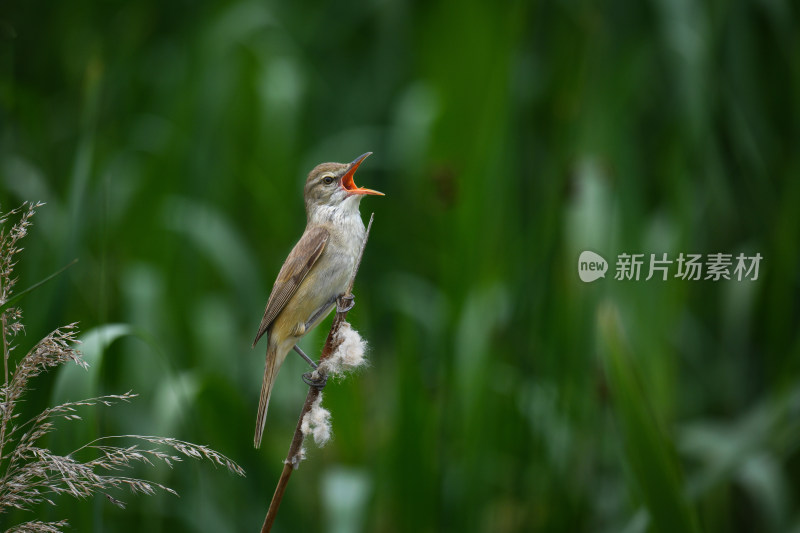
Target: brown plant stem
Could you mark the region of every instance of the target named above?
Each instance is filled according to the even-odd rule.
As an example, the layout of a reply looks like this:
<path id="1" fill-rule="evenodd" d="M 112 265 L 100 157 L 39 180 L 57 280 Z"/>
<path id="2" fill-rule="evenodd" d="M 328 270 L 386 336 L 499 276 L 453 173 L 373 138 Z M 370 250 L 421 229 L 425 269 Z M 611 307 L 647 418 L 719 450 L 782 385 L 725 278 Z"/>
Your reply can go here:
<path id="1" fill-rule="evenodd" d="M 5 391 L 3 395 L 3 401 L 7 402 L 9 381 L 8 364 L 10 354 L 7 333 L 7 315 L 6 310 L 2 310 L 0 316 L 0 325 L 3 344 L 4 380 Z M 7 414 L 4 409 L 0 423 L 0 461 L 2 461 L 5 445 L 6 428 L 8 424 L 10 413 Z M 2 291 L 2 298 L 4 304 L 7 300 L 5 286 Z"/>
<path id="2" fill-rule="evenodd" d="M 5 391 L 3 395 L 3 401 L 5 402 L 8 395 L 8 387 L 9 383 L 8 376 L 8 367 L 9 351 L 8 340 L 6 334 L 7 321 L 6 312 L 2 310 L 2 314 L 0 319 L 2 330 L 4 369 L 5 376 L 4 383 Z M 8 422 L 8 416 L 4 410 L 0 423 L 0 461 L 2 461 L 5 442 L 6 427 Z"/>
<path id="3" fill-rule="evenodd" d="M 5 311 L 3 311 L 0 319 L 2 328 L 3 346 L 4 370 L 4 382 L 5 386 L 8 386 L 8 361 L 9 357 L 8 342 L 6 335 L 7 320 Z"/>
<path id="4" fill-rule="evenodd" d="M 264 522 L 261 529 L 261 533 L 269 533 L 274 522 L 291 474 L 298 467 L 301 460 L 300 455 L 304 438 L 302 427 L 303 420 L 321 393 L 321 389 L 311 386 L 300 414 L 286 460 L 280 477 L 274 493 Z M 346 291 L 337 302 L 337 310 L 322 351 L 320 357 L 320 363 L 330 357 L 338 347 L 338 343 L 335 339 L 341 326 L 345 322 L 348 311 L 340 312 L 338 309 L 342 308 L 341 299 L 352 295 L 352 290 L 369 235 L 374 217 L 374 212 L 370 218 L 360 250 Z M 319 377 L 325 379 L 324 374 Z M 319 370 L 320 375 L 325 373 Z"/>

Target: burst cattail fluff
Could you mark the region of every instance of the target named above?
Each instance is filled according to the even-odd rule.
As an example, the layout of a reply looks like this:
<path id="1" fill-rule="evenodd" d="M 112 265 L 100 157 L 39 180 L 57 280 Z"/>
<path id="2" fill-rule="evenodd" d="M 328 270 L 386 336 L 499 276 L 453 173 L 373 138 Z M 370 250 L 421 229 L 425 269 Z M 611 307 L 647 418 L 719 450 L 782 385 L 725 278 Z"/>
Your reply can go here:
<path id="1" fill-rule="evenodd" d="M 347 322 L 343 322 L 337 332 L 334 341 L 337 347 L 331 356 L 321 363 L 320 368 L 328 374 L 337 375 L 342 375 L 366 364 L 365 355 L 367 344 L 355 329 Z"/>
<path id="2" fill-rule="evenodd" d="M 321 447 L 325 445 L 330 440 L 331 434 L 330 412 L 321 406 L 322 398 L 322 393 L 320 393 L 312 405 L 311 409 L 306 413 L 301 424 L 301 431 L 305 437 L 312 435 L 316 444 Z"/>

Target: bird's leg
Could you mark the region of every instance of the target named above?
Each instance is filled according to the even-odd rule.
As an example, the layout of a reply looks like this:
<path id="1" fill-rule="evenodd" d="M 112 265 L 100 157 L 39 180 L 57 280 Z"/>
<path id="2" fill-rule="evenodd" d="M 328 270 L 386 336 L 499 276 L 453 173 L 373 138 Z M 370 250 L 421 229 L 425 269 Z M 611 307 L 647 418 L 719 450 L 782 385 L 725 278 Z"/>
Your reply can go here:
<path id="1" fill-rule="evenodd" d="M 310 329 L 322 315 L 328 313 L 331 305 L 336 304 L 337 312 L 344 313 L 350 311 L 354 306 L 354 295 L 350 294 L 333 298 L 324 305 L 319 308 L 305 324 L 297 324 L 291 334 L 297 336 L 301 336 Z M 296 344 L 293 349 L 314 369 L 314 371 L 303 373 L 302 378 L 305 383 L 320 390 L 324 388 L 327 382 L 327 374 L 316 372 L 318 365 L 299 348 Z"/>
<path id="2" fill-rule="evenodd" d="M 306 354 L 304 352 L 299 346 L 295 344 L 293 348 L 315 371 L 318 367 L 317 363 L 316 363 Z"/>
<path id="3" fill-rule="evenodd" d="M 309 331 L 312 327 L 323 315 L 327 315 L 330 311 L 331 307 L 336 301 L 336 297 L 332 298 L 317 310 L 305 324 L 304 327 L 304 331 Z"/>
<path id="4" fill-rule="evenodd" d="M 350 311 L 354 306 L 354 297 L 353 293 L 348 295 L 342 295 L 337 298 L 337 312 L 344 313 Z"/>
<path id="5" fill-rule="evenodd" d="M 319 390 L 322 390 L 325 386 L 327 382 L 327 374 L 317 372 L 318 364 L 313 361 L 299 346 L 295 345 L 294 349 L 314 370 L 302 374 L 302 379 L 306 384 Z"/>

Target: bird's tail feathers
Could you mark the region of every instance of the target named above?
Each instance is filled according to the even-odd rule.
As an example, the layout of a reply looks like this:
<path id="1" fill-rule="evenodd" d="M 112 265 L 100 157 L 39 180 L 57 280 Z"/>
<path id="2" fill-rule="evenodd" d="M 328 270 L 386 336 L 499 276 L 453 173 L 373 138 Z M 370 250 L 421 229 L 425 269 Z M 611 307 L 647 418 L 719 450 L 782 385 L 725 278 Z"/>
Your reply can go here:
<path id="1" fill-rule="evenodd" d="M 277 361 L 277 349 L 271 344 L 269 344 L 267 350 L 265 369 L 260 396 L 258 410 L 254 440 L 254 447 L 259 449 L 265 426 L 267 411 L 271 393 L 277 373 L 280 367 L 280 362 Z"/>

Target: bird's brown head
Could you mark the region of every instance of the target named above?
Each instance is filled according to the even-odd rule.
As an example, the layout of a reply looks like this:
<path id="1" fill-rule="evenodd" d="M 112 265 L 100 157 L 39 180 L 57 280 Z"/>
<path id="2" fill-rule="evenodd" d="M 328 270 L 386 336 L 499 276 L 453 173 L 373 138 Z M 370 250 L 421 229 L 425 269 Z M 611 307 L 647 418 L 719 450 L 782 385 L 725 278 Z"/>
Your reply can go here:
<path id="1" fill-rule="evenodd" d="M 307 179 L 304 191 L 304 195 L 307 213 L 310 215 L 321 207 L 337 208 L 340 206 L 357 210 L 360 199 L 365 195 L 384 195 L 380 192 L 356 186 L 353 177 L 360 164 L 372 153 L 368 151 L 350 163 L 323 163 L 316 166 L 310 173 Z"/>

